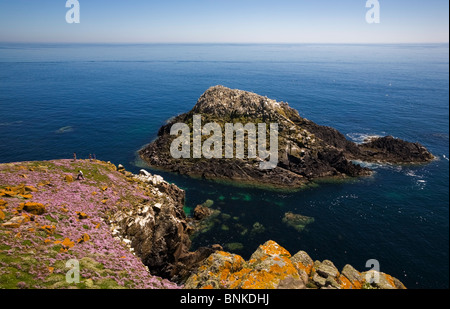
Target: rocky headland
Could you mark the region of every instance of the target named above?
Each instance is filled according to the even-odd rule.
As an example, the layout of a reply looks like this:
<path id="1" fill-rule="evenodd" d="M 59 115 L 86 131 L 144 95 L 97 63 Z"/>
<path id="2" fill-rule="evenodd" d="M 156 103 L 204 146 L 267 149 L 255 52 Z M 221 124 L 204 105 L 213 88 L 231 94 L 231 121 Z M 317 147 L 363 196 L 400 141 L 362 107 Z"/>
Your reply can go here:
<path id="1" fill-rule="evenodd" d="M 123 166 L 96 160 L 53 160 L 49 161 L 23 162 L 0 164 L 0 288 L 41 289 L 79 288 L 86 289 L 158 289 L 205 288 L 241 289 L 254 288 L 287 288 L 291 289 L 314 288 L 404 288 L 400 281 L 381 272 L 360 273 L 348 264 L 340 273 L 331 261 L 315 262 L 303 251 L 293 256 L 273 240 L 261 245 L 248 261 L 237 255 L 225 252 L 219 244 L 190 251 L 191 242 L 190 237 L 201 222 L 213 214 L 213 210 L 208 210 L 209 202 L 198 207 L 193 218 L 188 218 L 184 212 L 185 191 L 142 169 L 139 176 L 127 171 Z M 287 212 L 285 221 L 300 230 L 312 219 Z M 68 276 L 75 280 L 75 265 L 79 274 L 78 282 L 67 280 Z M 83 171 L 84 179 L 76 179 L 79 170 Z M 380 279 L 372 283 L 371 277 Z"/>
<path id="2" fill-rule="evenodd" d="M 55 160 L 47 161 L 0 164 L 0 288 L 93 288 L 172 289 L 180 288 L 180 276 L 215 250 L 204 248 L 189 253 L 190 241 L 189 236 L 190 228 L 183 210 L 185 192 L 174 185 L 166 182 L 159 176 L 147 174 L 135 175 L 125 170 L 122 166 L 95 160 Z M 66 264 L 71 259 L 79 262 L 80 283 L 67 283 L 66 276 L 69 269 Z M 77 179 L 78 170 L 83 171 L 84 179 Z"/>
<path id="3" fill-rule="evenodd" d="M 426 163 L 435 158 L 422 144 L 408 142 L 388 136 L 374 139 L 362 144 L 352 142 L 334 128 L 319 125 L 303 117 L 286 103 L 273 100 L 253 93 L 240 90 L 234 90 L 221 86 L 215 86 L 207 90 L 199 99 L 191 111 L 173 118 L 160 128 L 157 139 L 140 150 L 139 154 L 150 166 L 186 175 L 208 179 L 219 179 L 242 183 L 284 188 L 298 188 L 315 180 L 327 178 L 342 178 L 364 176 L 373 173 L 370 169 L 355 163 L 355 161 L 407 164 Z M 173 125 L 179 123 L 187 124 L 190 129 L 190 154 L 194 153 L 193 147 L 194 115 L 201 115 L 201 123 L 215 123 L 219 125 L 223 134 L 221 141 L 225 140 L 225 124 L 248 123 L 263 124 L 278 123 L 278 163 L 274 169 L 260 169 L 261 158 L 248 156 L 248 149 L 243 159 L 228 158 L 223 151 L 221 158 L 213 157 L 174 158 L 171 154 L 170 147 L 177 136 L 170 134 Z M 203 142 L 212 136 L 201 132 Z M 248 146 L 248 139 L 245 139 L 244 146 Z M 232 145 L 236 148 L 237 138 Z"/>

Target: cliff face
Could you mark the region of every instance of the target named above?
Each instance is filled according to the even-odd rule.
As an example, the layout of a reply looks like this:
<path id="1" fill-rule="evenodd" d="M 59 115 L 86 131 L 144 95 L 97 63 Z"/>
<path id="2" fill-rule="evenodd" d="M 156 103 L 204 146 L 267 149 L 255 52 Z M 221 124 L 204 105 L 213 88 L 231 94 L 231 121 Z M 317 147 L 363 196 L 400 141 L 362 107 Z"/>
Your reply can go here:
<path id="1" fill-rule="evenodd" d="M 421 163 L 430 161 L 434 158 L 423 146 L 388 137 L 382 138 L 360 145 L 347 140 L 344 135 L 332 128 L 318 125 L 302 117 L 286 103 L 269 99 L 256 94 L 239 90 L 234 90 L 221 86 L 216 86 L 209 89 L 203 94 L 190 112 L 177 116 L 159 130 L 157 139 L 140 151 L 141 157 L 151 165 L 178 173 L 210 179 L 222 179 L 280 187 L 299 187 L 315 179 L 326 177 L 354 177 L 372 174 L 370 170 L 352 162 L 354 160 L 373 162 L 408 163 Z M 231 142 L 236 155 L 232 158 L 226 155 L 226 144 L 219 152 L 220 156 L 207 159 L 205 155 L 196 157 L 194 148 L 196 130 L 194 116 L 201 115 L 201 124 L 214 123 L 219 125 L 221 142 L 226 142 L 226 124 L 267 124 L 277 124 L 278 146 L 276 167 L 272 169 L 260 169 L 262 158 L 250 156 L 248 130 L 244 141 L 236 139 Z M 170 134 L 173 126 L 178 123 L 188 124 L 190 135 L 188 139 L 190 158 L 173 158 L 170 147 L 177 136 Z M 244 143 L 245 154 L 241 159 L 237 155 L 237 147 L 239 143 Z M 215 135 L 203 132 L 202 142 Z M 267 141 L 266 150 L 270 151 L 271 146 Z M 218 146 L 214 144 L 213 150 Z"/>
<path id="2" fill-rule="evenodd" d="M 185 201 L 185 192 L 173 184 L 169 184 L 157 175 L 153 175 L 142 169 L 140 175 L 134 175 L 122 169 L 120 171 L 131 181 L 138 183 L 145 195 L 153 198 L 144 200 L 140 203 L 131 207 L 119 209 L 112 215 L 110 221 L 113 233 L 128 242 L 136 254 L 149 269 L 151 273 L 179 282 L 186 279 L 192 268 L 215 251 L 211 248 L 201 248 L 194 252 L 189 251 L 191 244 L 189 236 L 193 231 L 183 209 Z"/>

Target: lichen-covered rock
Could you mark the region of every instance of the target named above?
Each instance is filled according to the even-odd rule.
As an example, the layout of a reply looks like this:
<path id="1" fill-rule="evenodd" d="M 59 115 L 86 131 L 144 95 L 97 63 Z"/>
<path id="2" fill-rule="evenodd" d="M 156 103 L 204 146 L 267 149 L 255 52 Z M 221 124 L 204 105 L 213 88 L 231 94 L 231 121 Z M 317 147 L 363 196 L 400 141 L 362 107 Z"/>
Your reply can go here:
<path id="1" fill-rule="evenodd" d="M 20 208 L 29 213 L 36 215 L 41 215 L 45 213 L 46 209 L 45 205 L 44 205 L 41 203 L 28 202 L 26 203 L 21 203 L 19 206 Z"/>
<path id="2" fill-rule="evenodd" d="M 344 267 L 341 274 L 338 279 L 341 284 L 341 288 L 346 289 L 359 289 L 362 287 L 361 282 L 363 282 L 363 277 L 360 272 L 355 269 L 350 265 L 348 264 L 344 266 Z"/>
<path id="3" fill-rule="evenodd" d="M 370 271 L 362 273 L 362 275 L 364 278 L 365 284 L 368 284 L 375 288 L 382 289 L 406 289 L 406 288 L 400 280 L 389 275 L 384 273 L 373 270 Z"/>
<path id="4" fill-rule="evenodd" d="M 406 288 L 399 280 L 383 273 L 379 273 L 379 280 L 373 283 L 366 281 L 373 273 L 360 273 L 350 265 L 346 265 L 341 273 L 331 261 L 327 260 L 314 262 L 306 252 L 300 251 L 293 256 L 289 252 L 274 241 L 268 241 L 257 249 L 247 262 L 238 255 L 220 251 L 209 256 L 202 264 L 188 279 L 185 284 L 185 288 L 190 289 L 304 289 L 308 288 L 335 289 L 360 289 L 364 288 L 389 289 L 393 288 L 398 289 Z"/>
<path id="5" fill-rule="evenodd" d="M 228 253 L 221 251 L 213 254 L 199 267 L 198 272 L 190 277 L 185 284 L 186 288 L 243 289 L 271 289 L 284 288 L 291 289 L 304 287 L 304 283 L 290 259 L 290 253 L 273 241 L 268 241 L 257 249 L 248 262 L 246 262 L 238 255 Z"/>

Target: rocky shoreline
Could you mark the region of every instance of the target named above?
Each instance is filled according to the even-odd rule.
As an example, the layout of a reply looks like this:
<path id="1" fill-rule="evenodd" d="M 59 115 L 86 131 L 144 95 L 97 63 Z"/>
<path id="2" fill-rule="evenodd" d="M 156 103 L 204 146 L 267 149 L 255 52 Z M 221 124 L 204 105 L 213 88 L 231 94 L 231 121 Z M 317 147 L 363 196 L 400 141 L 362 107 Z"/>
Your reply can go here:
<path id="1" fill-rule="evenodd" d="M 319 179 L 332 178 L 342 178 L 366 176 L 373 172 L 369 169 L 353 162 L 357 161 L 402 164 L 419 164 L 431 161 L 435 158 L 425 147 L 418 143 L 411 143 L 389 136 L 372 139 L 362 144 L 357 144 L 346 139 L 344 135 L 335 129 L 317 124 L 303 117 L 286 103 L 277 101 L 252 93 L 240 90 L 234 90 L 221 86 L 214 86 L 205 92 L 191 111 L 173 118 L 159 130 L 157 139 L 139 151 L 139 156 L 151 166 L 180 174 L 215 180 L 222 180 L 280 188 L 298 188 Z M 261 159 L 246 156 L 241 159 L 231 159 L 222 154 L 222 158 L 175 158 L 171 155 L 170 147 L 175 138 L 170 132 L 173 125 L 177 123 L 187 124 L 192 132 L 194 115 L 201 115 L 202 123 L 217 123 L 224 133 L 226 123 L 236 124 L 259 123 L 278 123 L 278 165 L 272 169 L 260 169 Z M 193 141 L 191 133 L 191 154 Z M 202 142 L 207 138 L 202 135 Z"/>

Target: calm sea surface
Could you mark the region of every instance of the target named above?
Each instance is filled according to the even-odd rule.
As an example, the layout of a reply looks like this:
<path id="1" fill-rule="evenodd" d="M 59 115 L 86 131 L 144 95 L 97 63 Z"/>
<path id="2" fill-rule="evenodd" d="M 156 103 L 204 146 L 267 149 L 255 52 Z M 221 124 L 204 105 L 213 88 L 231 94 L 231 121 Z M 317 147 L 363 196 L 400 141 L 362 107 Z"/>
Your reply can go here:
<path id="1" fill-rule="evenodd" d="M 143 163 L 136 159 L 136 151 L 156 137 L 158 129 L 170 117 L 190 110 L 203 92 L 211 86 L 219 85 L 251 91 L 281 101 L 287 102 L 303 116 L 320 124 L 335 127 L 353 141 L 362 141 L 367 135 L 390 135 L 410 141 L 418 141 L 430 149 L 438 160 L 424 166 L 371 165 L 377 171 L 373 177 L 357 179 L 346 183 L 326 183 L 295 193 L 284 193 L 236 187 L 161 173 L 168 180 L 187 190 L 186 213 L 209 198 L 222 214 L 209 230 L 193 239 L 193 247 L 217 243 L 246 258 L 261 244 L 270 239 L 276 241 L 292 253 L 305 249 L 315 260 L 331 259 L 340 270 L 347 262 L 361 271 L 368 270 L 366 260 L 378 259 L 382 271 L 398 278 L 409 288 L 449 288 L 449 45 L 443 45 L 102 45 L 0 44 L 0 162 L 70 158 L 74 152 L 85 159 L 92 152 L 100 159 L 123 165 L 129 170 L 138 172 Z M 286 211 L 313 217 L 315 221 L 299 232 L 281 221 Z"/>

